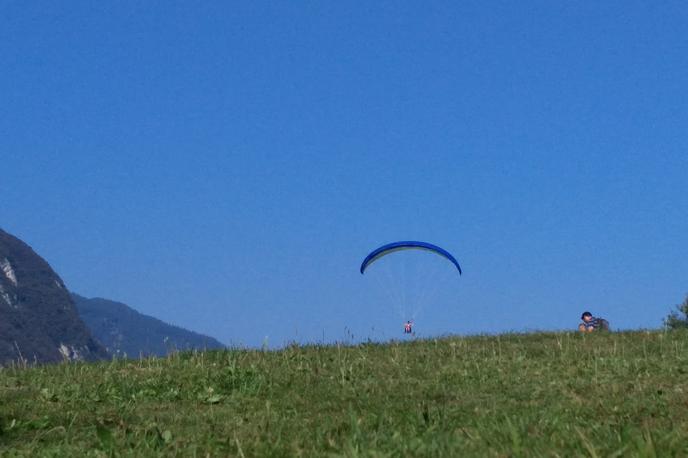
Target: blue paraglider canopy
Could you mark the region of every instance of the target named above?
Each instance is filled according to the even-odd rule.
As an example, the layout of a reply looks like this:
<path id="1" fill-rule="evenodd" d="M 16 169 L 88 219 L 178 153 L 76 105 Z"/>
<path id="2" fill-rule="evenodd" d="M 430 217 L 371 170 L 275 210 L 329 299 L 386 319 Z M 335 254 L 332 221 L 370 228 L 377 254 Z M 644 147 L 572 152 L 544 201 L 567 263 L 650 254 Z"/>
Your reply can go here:
<path id="1" fill-rule="evenodd" d="M 369 265 L 382 257 L 394 252 L 402 250 L 415 249 L 427 250 L 437 254 L 447 259 L 456 267 L 460 274 L 462 274 L 461 268 L 457 260 L 449 252 L 438 246 L 426 242 L 416 241 L 402 241 L 398 242 L 395 242 L 384 245 L 371 252 L 364 260 L 361 265 L 360 270 L 361 274 L 363 274 Z"/>

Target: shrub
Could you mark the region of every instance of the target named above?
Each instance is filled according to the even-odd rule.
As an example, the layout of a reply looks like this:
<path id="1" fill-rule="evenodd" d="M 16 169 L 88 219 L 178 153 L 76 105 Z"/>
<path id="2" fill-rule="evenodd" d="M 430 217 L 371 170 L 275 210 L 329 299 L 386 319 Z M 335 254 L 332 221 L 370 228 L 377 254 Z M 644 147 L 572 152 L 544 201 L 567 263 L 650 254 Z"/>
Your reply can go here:
<path id="1" fill-rule="evenodd" d="M 670 329 L 677 329 L 688 328 L 688 294 L 683 302 L 676 306 L 676 310 L 670 313 L 664 321 L 666 326 Z"/>

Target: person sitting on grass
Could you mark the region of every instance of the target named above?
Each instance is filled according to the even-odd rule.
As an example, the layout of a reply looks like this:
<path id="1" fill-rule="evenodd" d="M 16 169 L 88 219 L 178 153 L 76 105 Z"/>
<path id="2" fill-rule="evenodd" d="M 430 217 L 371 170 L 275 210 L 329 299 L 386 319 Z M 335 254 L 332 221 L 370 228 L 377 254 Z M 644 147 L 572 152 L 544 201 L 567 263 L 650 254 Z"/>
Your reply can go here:
<path id="1" fill-rule="evenodd" d="M 598 317 L 594 317 L 590 312 L 586 311 L 581 315 L 582 322 L 578 328 L 580 332 L 590 332 L 602 330 L 607 331 L 609 330 L 609 324 L 607 320 Z"/>

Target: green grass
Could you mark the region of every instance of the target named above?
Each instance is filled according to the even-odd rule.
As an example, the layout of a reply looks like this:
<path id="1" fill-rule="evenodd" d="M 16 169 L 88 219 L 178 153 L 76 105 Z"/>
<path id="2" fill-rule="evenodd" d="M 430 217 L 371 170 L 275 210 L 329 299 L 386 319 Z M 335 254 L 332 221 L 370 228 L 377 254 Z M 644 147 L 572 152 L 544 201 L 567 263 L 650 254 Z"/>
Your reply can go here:
<path id="1" fill-rule="evenodd" d="M 540 456 L 688 456 L 688 332 L 635 332 L 596 335 L 540 334 L 458 338 L 350 346 L 294 346 L 275 352 L 238 350 L 177 354 L 167 358 L 92 364 L 70 363 L 32 368 L 5 368 L 0 370 L 0 456 Z"/>

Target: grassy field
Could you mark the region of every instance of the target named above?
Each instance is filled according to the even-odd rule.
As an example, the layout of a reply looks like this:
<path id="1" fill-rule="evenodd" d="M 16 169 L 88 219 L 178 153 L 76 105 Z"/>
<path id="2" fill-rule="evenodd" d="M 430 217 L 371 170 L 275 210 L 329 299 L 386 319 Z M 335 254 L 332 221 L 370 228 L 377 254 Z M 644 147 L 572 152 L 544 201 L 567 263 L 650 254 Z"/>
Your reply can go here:
<path id="1" fill-rule="evenodd" d="M 488 456 L 688 456 L 688 333 L 635 332 L 596 335 L 540 334 L 458 338 L 350 346 L 296 346 L 273 352 L 241 350 L 177 354 L 163 359 L 0 369 L 0 456 Z"/>

